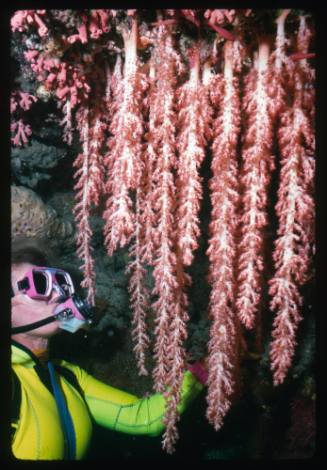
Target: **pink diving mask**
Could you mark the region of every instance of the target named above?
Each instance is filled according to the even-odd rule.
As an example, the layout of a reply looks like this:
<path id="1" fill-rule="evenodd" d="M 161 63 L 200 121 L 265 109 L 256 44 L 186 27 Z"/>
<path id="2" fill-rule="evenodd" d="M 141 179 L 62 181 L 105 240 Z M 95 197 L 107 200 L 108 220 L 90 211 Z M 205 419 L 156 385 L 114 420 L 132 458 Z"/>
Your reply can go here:
<path id="1" fill-rule="evenodd" d="M 23 279 L 17 282 L 18 290 L 29 296 L 30 298 L 40 300 L 46 300 L 50 298 L 53 290 L 57 291 L 60 295 L 64 295 L 67 297 L 71 296 L 75 291 L 71 276 L 65 271 L 57 268 L 39 267 L 34 267 L 30 270 L 29 270 Z"/>

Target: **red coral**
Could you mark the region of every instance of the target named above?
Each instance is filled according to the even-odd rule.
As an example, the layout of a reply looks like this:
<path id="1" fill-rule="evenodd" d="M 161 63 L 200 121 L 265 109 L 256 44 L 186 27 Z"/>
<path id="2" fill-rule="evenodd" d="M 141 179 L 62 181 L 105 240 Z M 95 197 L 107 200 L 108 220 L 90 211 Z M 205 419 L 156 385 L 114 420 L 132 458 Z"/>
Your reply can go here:
<path id="1" fill-rule="evenodd" d="M 81 286 L 89 290 L 87 298 L 90 304 L 94 306 L 95 284 L 95 279 L 94 262 L 92 254 L 93 250 L 91 245 L 92 231 L 90 223 L 90 219 L 92 204 L 98 205 L 100 195 L 103 191 L 103 171 L 100 160 L 101 145 L 103 141 L 103 125 L 98 114 L 95 115 L 90 128 L 90 118 L 88 108 L 81 108 L 77 114 L 78 125 L 83 145 L 83 149 L 82 153 L 78 155 L 73 165 L 78 169 L 73 176 L 77 181 L 73 189 L 77 190 L 75 197 L 77 203 L 74 209 L 75 218 L 78 229 L 77 242 L 77 254 L 83 261 L 81 268 L 85 274 Z"/>
<path id="2" fill-rule="evenodd" d="M 154 146 L 154 136 L 156 132 L 157 106 L 156 102 L 157 97 L 154 60 L 151 60 L 149 76 L 149 87 L 146 105 L 149 116 L 145 137 L 147 142 L 144 161 L 144 174 L 143 178 L 144 184 L 144 197 L 142 201 L 142 206 L 141 210 L 143 219 L 145 244 L 143 256 L 143 262 L 152 265 L 154 254 L 154 247 L 153 232 L 155 225 L 154 198 L 153 193 L 155 184 L 153 174 L 157 155 Z"/>
<path id="3" fill-rule="evenodd" d="M 62 107 L 62 108 L 64 115 L 63 119 L 60 122 L 64 129 L 63 134 L 63 140 L 68 143 L 68 146 L 72 144 L 73 135 L 72 134 L 73 130 L 72 117 L 72 110 L 71 103 L 70 99 L 67 99 L 65 104 Z"/>
<path id="4" fill-rule="evenodd" d="M 186 266 L 192 263 L 194 252 L 198 245 L 197 239 L 200 233 L 198 215 L 202 194 L 201 179 L 199 173 L 200 166 L 204 158 L 205 154 L 206 135 L 208 132 L 208 124 L 209 118 L 207 98 L 202 88 L 199 76 L 200 63 L 198 45 L 192 52 L 190 72 L 190 79 L 179 89 L 177 106 L 179 110 L 178 119 L 178 126 L 179 130 L 177 147 L 179 152 L 177 175 L 178 207 L 177 211 L 178 239 L 179 248 L 182 254 L 183 262 Z"/>
<path id="5" fill-rule="evenodd" d="M 235 9 L 215 9 L 213 10 L 206 10 L 204 14 L 204 17 L 208 19 L 209 23 L 215 25 L 220 25 L 228 23 L 233 23 L 233 22 L 235 18 Z"/>
<path id="6" fill-rule="evenodd" d="M 155 246 L 153 263 L 154 267 L 153 274 L 155 285 L 153 292 L 159 299 L 153 304 L 153 309 L 156 313 L 155 324 L 156 342 L 154 348 L 156 363 L 153 373 L 156 390 L 164 392 L 167 402 L 167 406 L 164 421 L 166 425 L 166 429 L 163 439 L 163 446 L 168 452 L 172 452 L 177 436 L 176 424 L 178 417 L 177 405 L 179 400 L 185 365 L 185 352 L 183 348 L 183 340 L 186 336 L 186 330 L 185 323 L 187 319 L 186 307 L 187 299 L 184 291 L 189 279 L 183 271 L 178 248 L 176 244 L 176 235 L 174 218 L 176 207 L 174 176 L 173 171 L 177 164 L 176 155 L 175 127 L 176 123 L 175 104 L 175 89 L 179 70 L 181 70 L 181 60 L 174 48 L 173 39 L 168 26 L 164 24 L 160 24 L 157 29 L 157 35 L 154 52 L 156 87 L 151 103 L 155 117 L 155 128 L 151 134 L 151 141 L 156 157 L 153 178 L 155 189 L 152 194 L 153 200 L 153 207 L 156 214 L 156 220 L 153 235 Z"/>
<path id="7" fill-rule="evenodd" d="M 77 26 L 78 34 L 71 35 L 67 37 L 67 41 L 71 44 L 76 43 L 74 42 L 79 41 L 83 44 L 87 43 L 88 41 L 87 20 L 87 16 L 83 12 L 80 16 L 80 23 L 78 27 Z"/>
<path id="8" fill-rule="evenodd" d="M 166 427 L 162 441 L 163 447 L 169 453 L 173 453 L 175 443 L 178 438 L 177 423 L 179 419 L 178 406 L 180 402 L 182 383 L 186 366 L 186 353 L 184 347 L 184 342 L 187 337 L 187 333 L 186 324 L 189 318 L 187 312 L 188 303 L 186 294 L 184 292 L 186 286 L 191 279 L 183 273 L 183 269 L 179 255 L 177 270 L 178 287 L 175 291 L 174 307 L 170 321 L 169 330 L 169 338 L 167 350 L 169 356 L 168 371 L 166 385 L 166 389 L 163 394 L 166 400 L 166 410 L 163 422 Z"/>
<path id="9" fill-rule="evenodd" d="M 270 281 L 271 309 L 276 312 L 270 355 L 275 385 L 282 383 L 291 364 L 296 343 L 295 336 L 298 324 L 301 319 L 300 308 L 302 304 L 302 297 L 298 288 L 306 282 L 310 271 L 310 260 L 312 255 L 314 210 L 314 202 L 312 193 L 314 170 L 314 136 L 312 127 L 303 107 L 304 74 L 301 66 L 298 62 L 293 71 L 294 81 L 294 97 L 293 106 L 284 110 L 278 135 L 281 155 L 281 171 L 276 210 L 279 220 L 278 238 L 275 243 L 275 249 L 273 255 L 276 272 Z M 299 35 L 305 34 L 305 23 L 299 30 Z"/>
<path id="10" fill-rule="evenodd" d="M 86 100 L 91 89 L 83 70 L 78 64 L 72 64 L 61 61 L 59 57 L 52 52 L 31 50 L 24 53 L 25 57 L 30 63 L 32 69 L 35 74 L 38 81 L 42 82 L 47 90 L 54 91 L 61 102 L 59 106 L 64 106 L 69 99 L 71 110 L 78 104 Z"/>
<path id="11" fill-rule="evenodd" d="M 15 12 L 11 19 L 11 25 L 12 31 L 25 31 L 29 29 L 30 25 L 36 26 L 39 36 L 44 37 L 48 33 L 48 29 L 44 22 L 42 21 L 41 16 L 46 16 L 46 10 L 20 10 Z"/>
<path id="12" fill-rule="evenodd" d="M 238 201 L 237 164 L 237 148 L 240 131 L 240 105 L 238 80 L 233 69 L 233 45 L 230 41 L 225 44 L 225 59 L 224 78 L 218 75 L 213 81 L 211 85 L 215 92 L 220 88 L 220 93 L 213 95 L 215 108 L 220 110 L 213 126 L 213 134 L 214 138 L 212 147 L 213 155 L 211 166 L 213 175 L 210 184 L 212 211 L 209 229 L 209 247 L 207 251 L 210 260 L 209 275 L 209 280 L 211 284 L 211 291 L 209 307 L 209 316 L 212 322 L 208 347 L 209 351 L 209 371 L 207 400 L 208 404 L 207 415 L 209 422 L 213 424 L 216 430 L 221 427 L 223 418 L 230 406 L 230 399 L 233 389 L 233 371 L 235 364 L 236 338 L 236 318 L 234 301 L 235 289 L 235 274 L 234 269 L 236 249 L 235 244 L 235 232 L 238 222 L 236 213 Z"/>
<path id="13" fill-rule="evenodd" d="M 149 293 L 146 286 L 146 270 L 143 263 L 144 257 L 144 252 L 146 245 L 144 235 L 143 215 L 141 211 L 143 201 L 147 199 L 147 195 L 144 191 L 140 180 L 136 193 L 135 228 L 133 242 L 130 248 L 129 253 L 132 260 L 129 264 L 126 271 L 130 276 L 129 282 L 130 302 L 133 315 L 132 326 L 133 324 L 132 336 L 135 343 L 134 350 L 140 375 L 149 375 L 145 366 L 145 356 L 149 343 L 149 338 L 147 332 L 147 325 L 146 320 L 147 314 L 150 308 L 150 302 Z"/>
<path id="14" fill-rule="evenodd" d="M 197 10 L 187 9 L 181 9 L 180 11 L 183 16 L 188 20 L 194 24 L 195 26 L 199 28 L 200 26 L 200 22 L 197 16 Z"/>
<path id="15" fill-rule="evenodd" d="M 175 200 L 175 190 L 174 179 L 172 170 L 176 167 L 176 153 L 175 133 L 176 117 L 174 107 L 174 98 L 176 82 L 176 70 L 174 60 L 171 53 L 173 47 L 172 38 L 167 26 L 158 26 L 158 35 L 156 47 L 154 51 L 156 67 L 156 95 L 155 100 L 152 104 L 155 110 L 155 131 L 152 136 L 152 143 L 156 156 L 155 167 L 153 176 L 155 187 L 153 194 L 155 212 L 157 215 L 153 235 L 155 246 L 155 255 L 153 276 L 155 281 L 155 287 L 153 293 L 159 296 L 153 307 L 156 312 L 156 327 L 155 331 L 157 339 L 155 347 L 156 366 L 154 372 L 154 376 L 156 389 L 162 391 L 166 383 L 166 375 L 168 371 L 168 354 L 167 350 L 169 337 L 169 326 L 170 320 L 173 316 L 174 300 L 174 294 L 178 286 L 176 279 L 176 266 L 177 262 L 173 244 L 175 235 L 174 224 Z"/>
<path id="16" fill-rule="evenodd" d="M 105 245 L 110 256 L 118 246 L 123 247 L 130 241 L 134 228 L 134 216 L 132 208 L 132 203 L 129 191 L 136 189 L 142 170 L 141 156 L 142 148 L 141 140 L 144 128 L 143 123 L 142 108 L 143 94 L 147 86 L 145 76 L 138 70 L 137 51 L 137 21 L 134 17 L 131 33 L 124 29 L 123 36 L 125 47 L 125 59 L 123 80 L 118 84 L 114 98 L 115 113 L 110 126 L 112 137 L 109 142 L 110 151 L 107 158 L 109 179 L 106 186 L 107 200 L 104 214 L 105 224 L 104 232 L 105 236 Z"/>
<path id="17" fill-rule="evenodd" d="M 277 25 L 277 30 L 275 44 L 275 49 L 271 55 L 273 66 L 273 73 L 267 89 L 268 93 L 273 99 L 277 120 L 278 122 L 280 114 L 284 108 L 287 91 L 286 87 L 290 79 L 288 69 L 286 66 L 289 61 L 286 55 L 286 47 L 288 43 L 285 33 L 285 22 L 290 11 L 291 10 L 282 10 L 276 21 Z"/>
<path id="18" fill-rule="evenodd" d="M 19 120 L 11 123 L 11 132 L 15 134 L 11 139 L 12 143 L 16 146 L 22 146 L 27 144 L 29 139 L 27 139 L 31 136 L 32 132 L 30 125 L 26 124 L 20 119 Z"/>
<path id="19" fill-rule="evenodd" d="M 23 119 L 23 112 L 29 110 L 31 107 L 33 102 L 37 102 L 37 98 L 34 96 L 25 92 L 19 91 L 14 91 L 11 93 L 10 104 L 11 122 L 10 129 L 13 134 L 15 134 L 11 137 L 11 141 L 14 146 L 23 146 L 27 144 L 32 132 L 30 125 L 25 123 Z"/>
<path id="20" fill-rule="evenodd" d="M 105 33 L 109 32 L 111 28 L 110 17 L 113 16 L 112 10 L 104 9 L 100 10 L 94 9 L 96 10 L 90 10 L 88 14 L 83 13 L 79 14 L 79 21 L 80 23 L 77 28 L 78 33 L 67 36 L 67 41 L 71 44 L 78 42 L 85 44 L 89 41 L 89 37 L 92 39 L 98 39 Z"/>
<path id="21" fill-rule="evenodd" d="M 260 42 L 257 65 L 246 78 L 246 84 L 244 100 L 244 109 L 247 117 L 247 121 L 242 152 L 243 164 L 241 175 L 241 181 L 243 188 L 242 229 L 242 235 L 240 246 L 237 306 L 238 313 L 241 320 L 248 329 L 254 325 L 256 311 L 258 311 L 262 288 L 261 275 L 263 268 L 263 229 L 268 224 L 267 213 L 267 192 L 269 185 L 271 171 L 273 167 L 272 151 L 273 137 L 273 127 L 275 111 L 272 106 L 272 101 L 268 94 L 268 84 L 271 79 L 271 70 L 268 65 L 269 51 L 269 45 L 265 42 Z"/>

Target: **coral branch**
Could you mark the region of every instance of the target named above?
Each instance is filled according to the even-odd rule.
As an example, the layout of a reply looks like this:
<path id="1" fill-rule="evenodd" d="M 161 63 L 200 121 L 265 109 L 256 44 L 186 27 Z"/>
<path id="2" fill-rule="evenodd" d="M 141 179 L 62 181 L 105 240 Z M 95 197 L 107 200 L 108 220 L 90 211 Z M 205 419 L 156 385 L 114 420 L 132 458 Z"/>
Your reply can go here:
<path id="1" fill-rule="evenodd" d="M 234 298 L 235 292 L 235 274 L 234 270 L 235 256 L 235 233 L 237 222 L 236 212 L 238 200 L 237 167 L 237 147 L 240 130 L 240 108 L 238 80 L 233 71 L 233 44 L 229 40 L 225 45 L 225 63 L 223 80 L 219 75 L 213 83 L 214 88 L 221 87 L 220 95 L 214 94 L 215 100 L 214 105 L 220 109 L 213 127 L 214 140 L 212 145 L 213 157 L 211 166 L 213 175 L 210 181 L 212 212 L 209 230 L 209 247 L 207 251 L 210 260 L 209 279 L 211 286 L 209 313 L 212 322 L 208 347 L 209 352 L 208 401 L 207 418 L 217 431 L 221 426 L 223 418 L 230 407 L 230 397 L 233 390 L 233 369 L 235 357 L 236 339 Z"/>
<path id="2" fill-rule="evenodd" d="M 277 122 L 281 113 L 285 105 L 285 101 L 287 92 L 286 87 L 289 80 L 287 63 L 288 65 L 289 58 L 287 58 L 285 50 L 288 43 L 285 33 L 285 22 L 290 11 L 291 10 L 282 10 L 282 12 L 276 20 L 277 25 L 277 29 L 275 45 L 275 49 L 272 55 L 272 59 L 274 59 L 273 72 L 271 79 L 270 85 L 268 85 L 268 91 L 271 97 L 272 95 L 276 112 Z"/>
<path id="3" fill-rule="evenodd" d="M 132 324 L 134 328 L 132 331 L 132 336 L 135 343 L 134 350 L 140 375 L 148 375 L 145 365 L 145 356 L 149 343 L 149 339 L 147 332 L 146 317 L 150 307 L 149 293 L 146 287 L 146 270 L 143 264 L 144 254 L 144 250 L 146 246 L 144 236 L 144 229 L 141 211 L 142 199 L 147 198 L 146 194 L 142 194 L 142 186 L 140 182 L 136 191 L 136 201 L 135 228 L 134 239 L 129 251 L 132 260 L 127 267 L 127 271 L 130 275 L 129 283 L 130 301 L 133 314 Z"/>
<path id="4" fill-rule="evenodd" d="M 155 286 L 152 293 L 158 298 L 153 305 L 153 309 L 156 313 L 155 324 L 156 341 L 154 347 L 154 352 L 156 363 L 153 373 L 154 381 L 156 390 L 166 393 L 167 406 L 164 421 L 166 425 L 166 431 L 163 440 L 163 446 L 168 452 L 172 452 L 177 436 L 176 422 L 178 418 L 177 407 L 179 399 L 183 373 L 185 369 L 184 358 L 183 341 L 186 335 L 185 323 L 187 318 L 186 311 L 186 297 L 184 291 L 188 278 L 183 272 L 179 251 L 176 245 L 176 234 L 175 223 L 176 205 L 175 188 L 173 170 L 177 164 L 176 156 L 175 127 L 177 118 L 175 110 L 175 89 L 181 62 L 173 45 L 173 39 L 168 26 L 164 24 L 160 24 L 157 29 L 157 34 L 153 57 L 155 66 L 156 86 L 153 98 L 150 104 L 156 117 L 151 141 L 156 157 L 153 178 L 155 189 L 152 194 L 154 203 L 155 219 L 155 227 L 153 231 L 153 237 L 155 246 L 153 263 L 154 267 L 153 274 Z"/>
<path id="5" fill-rule="evenodd" d="M 208 122 L 209 118 L 208 105 L 206 102 L 206 95 L 203 90 L 199 78 L 199 70 L 200 66 L 198 45 L 191 52 L 191 56 L 190 60 L 191 64 L 189 81 L 180 89 L 177 104 L 179 110 L 178 119 L 178 126 L 179 130 L 178 141 L 178 146 L 179 156 L 177 174 L 178 207 L 177 211 L 178 239 L 179 248 L 183 258 L 183 262 L 186 266 L 191 264 L 194 256 L 193 252 L 197 248 L 198 244 L 197 240 L 200 233 L 198 215 L 202 194 L 201 179 L 199 175 L 199 169 L 205 155 L 205 147 L 206 141 L 205 137 L 208 132 Z"/>
<path id="6" fill-rule="evenodd" d="M 175 272 L 177 261 L 173 246 L 175 235 L 174 224 L 175 202 L 175 190 L 174 179 L 172 170 L 176 165 L 176 158 L 175 127 L 176 119 L 174 107 L 176 76 L 175 63 L 171 53 L 173 47 L 171 34 L 165 25 L 159 25 L 157 43 L 154 52 L 157 66 L 156 73 L 157 80 L 156 87 L 156 97 L 152 104 L 155 110 L 156 118 L 156 128 L 152 140 L 152 144 L 157 156 L 153 176 L 155 187 L 153 194 L 154 208 L 156 215 L 155 229 L 153 233 L 155 249 L 154 269 L 153 273 L 155 284 L 153 294 L 158 296 L 158 300 L 154 303 L 153 308 L 157 312 L 155 333 L 157 340 L 155 346 L 155 352 L 156 366 L 153 374 L 155 382 L 155 386 L 158 391 L 163 391 L 166 383 L 166 377 L 169 370 L 168 360 L 169 322 L 173 318 L 174 300 L 174 293 L 178 286 Z"/>
<path id="7" fill-rule="evenodd" d="M 22 118 L 25 111 L 29 110 L 34 102 L 38 101 L 36 97 L 30 94 L 18 90 L 11 93 L 10 104 L 11 122 L 10 129 L 13 134 L 15 134 L 11 137 L 11 141 L 14 146 L 23 146 L 27 144 L 32 133 L 32 130 L 29 124 L 26 124 Z"/>
<path id="8" fill-rule="evenodd" d="M 64 116 L 60 123 L 64 128 L 63 137 L 64 141 L 68 143 L 68 146 L 72 144 L 73 135 L 72 114 L 71 103 L 70 99 L 67 99 L 65 104 L 63 105 L 62 109 L 64 113 Z"/>
<path id="9" fill-rule="evenodd" d="M 241 180 L 243 186 L 242 231 L 242 238 L 240 244 L 240 249 L 237 308 L 240 319 L 247 328 L 253 327 L 255 320 L 255 315 L 258 310 L 262 290 L 261 275 L 263 267 L 263 230 L 267 223 L 267 192 L 270 180 L 270 174 L 273 167 L 273 160 L 271 155 L 273 139 L 273 119 L 275 110 L 273 110 L 267 88 L 271 75 L 268 64 L 269 52 L 269 44 L 263 39 L 259 45 L 257 67 L 251 71 L 246 80 L 246 87 L 244 99 L 244 107 L 247 118 L 246 128 L 242 153 L 243 161 Z"/>
<path id="10" fill-rule="evenodd" d="M 109 181 L 106 187 L 107 199 L 104 215 L 105 225 L 104 229 L 106 250 L 111 257 L 116 248 L 125 246 L 130 240 L 134 229 L 134 217 L 130 190 L 135 189 L 141 173 L 141 160 L 143 125 L 142 107 L 143 93 L 147 85 L 145 77 L 138 69 L 137 52 L 136 48 L 137 40 L 137 21 L 134 17 L 131 33 L 123 29 L 123 35 L 125 50 L 124 74 L 122 82 L 118 84 L 114 100 L 115 114 L 110 126 L 112 137 L 109 142 L 110 150 L 108 160 Z"/>
<path id="11" fill-rule="evenodd" d="M 313 228 L 314 216 L 314 202 L 312 193 L 314 172 L 314 137 L 313 130 L 303 104 L 303 99 L 305 84 L 303 71 L 307 71 L 306 64 L 297 63 L 293 71 L 294 81 L 294 96 L 293 107 L 285 109 L 281 119 L 281 126 L 278 133 L 279 144 L 281 155 L 281 171 L 276 210 L 279 220 L 278 237 L 276 241 L 273 256 L 276 272 L 270 281 L 271 309 L 276 312 L 273 328 L 270 355 L 275 385 L 282 383 L 291 364 L 296 343 L 295 337 L 298 324 L 302 318 L 300 310 L 303 300 L 299 289 L 307 280 L 310 273 L 310 262 L 312 255 L 314 236 Z M 299 29 L 299 47 L 306 47 L 305 37 L 307 33 L 303 20 Z"/>
<path id="12" fill-rule="evenodd" d="M 166 400 L 166 410 L 163 422 L 166 427 L 162 441 L 164 450 L 165 448 L 169 454 L 174 451 L 174 446 L 178 438 L 177 423 L 179 419 L 178 409 L 177 409 L 181 396 L 181 388 L 185 369 L 186 369 L 184 343 L 187 336 L 186 328 L 186 324 L 188 317 L 185 313 L 186 307 L 178 297 L 176 300 L 176 307 L 173 319 L 170 326 L 171 331 L 170 335 L 169 348 L 171 367 L 167 379 L 167 389 L 164 393 Z"/>
<path id="13" fill-rule="evenodd" d="M 77 203 L 74 209 L 76 223 L 78 227 L 77 244 L 77 255 L 84 261 L 81 267 L 84 273 L 84 278 L 80 286 L 87 288 L 88 292 L 87 298 L 90 304 L 94 306 L 95 283 L 94 261 L 92 255 L 93 249 L 91 245 L 92 231 L 90 223 L 91 206 L 99 204 L 99 197 L 103 190 L 103 171 L 100 161 L 100 155 L 103 138 L 103 126 L 98 115 L 95 117 L 94 126 L 90 128 L 90 115 L 88 108 L 84 109 L 82 108 L 77 115 L 78 121 L 78 127 L 80 132 L 83 149 L 82 153 L 78 155 L 73 165 L 78 169 L 73 176 L 77 181 L 73 189 L 77 190 L 75 197 Z"/>
<path id="14" fill-rule="evenodd" d="M 152 60 L 150 64 L 149 81 L 149 87 L 147 101 L 147 107 L 149 111 L 149 118 L 147 132 L 145 136 L 147 142 L 144 163 L 144 198 L 143 198 L 141 211 L 143 215 L 145 246 L 143 256 L 143 262 L 151 265 L 153 264 L 154 250 L 153 232 L 155 224 L 154 202 L 155 202 L 153 194 L 154 188 L 154 179 L 153 175 L 157 156 L 154 146 L 154 137 L 156 130 L 156 123 L 157 109 L 156 98 L 157 100 L 156 84 L 155 67 Z"/>
<path id="15" fill-rule="evenodd" d="M 11 19 L 11 27 L 13 31 L 25 31 L 29 29 L 30 25 L 36 26 L 39 36 L 44 37 L 48 33 L 48 29 L 44 22 L 42 21 L 41 16 L 46 16 L 46 10 L 20 10 L 15 13 Z"/>
<path id="16" fill-rule="evenodd" d="M 77 249 L 77 254 L 83 261 L 82 269 L 84 273 L 84 279 L 80 285 L 88 289 L 88 301 L 94 306 L 94 286 L 95 282 L 94 265 L 92 254 L 92 249 L 90 243 L 92 233 L 89 220 L 90 203 L 89 202 L 89 179 L 88 175 L 89 165 L 89 113 L 87 108 L 79 114 L 79 126 L 81 134 L 81 139 L 83 143 L 83 152 L 77 156 L 74 165 L 77 169 L 73 177 L 78 180 L 74 187 L 75 190 L 78 190 L 75 197 L 78 202 L 73 210 L 78 228 L 77 241 L 76 239 Z"/>

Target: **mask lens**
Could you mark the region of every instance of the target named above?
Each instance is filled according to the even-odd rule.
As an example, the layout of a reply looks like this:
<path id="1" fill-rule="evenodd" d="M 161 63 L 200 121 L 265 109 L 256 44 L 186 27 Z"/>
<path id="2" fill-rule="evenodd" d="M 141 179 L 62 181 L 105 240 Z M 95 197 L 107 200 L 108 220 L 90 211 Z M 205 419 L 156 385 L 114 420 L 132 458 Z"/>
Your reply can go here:
<path id="1" fill-rule="evenodd" d="M 34 271 L 33 273 L 33 277 L 34 285 L 36 292 L 41 295 L 45 295 L 47 293 L 48 281 L 46 275 L 43 273 L 38 271 Z"/>
<path id="2" fill-rule="evenodd" d="M 65 293 L 65 294 L 69 295 L 71 292 L 72 291 L 70 283 L 66 276 L 64 274 L 57 272 L 54 277 L 55 277 L 55 280 Z"/>

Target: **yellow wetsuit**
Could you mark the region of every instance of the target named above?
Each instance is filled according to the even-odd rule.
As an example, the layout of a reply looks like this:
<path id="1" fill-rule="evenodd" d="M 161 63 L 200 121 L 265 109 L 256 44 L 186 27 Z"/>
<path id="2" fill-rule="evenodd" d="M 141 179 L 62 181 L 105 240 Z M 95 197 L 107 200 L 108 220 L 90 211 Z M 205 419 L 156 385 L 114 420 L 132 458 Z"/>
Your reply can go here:
<path id="1" fill-rule="evenodd" d="M 141 399 L 135 396 L 112 387 L 98 380 L 79 367 L 68 362 L 60 360 L 51 362 L 73 372 L 84 397 L 65 376 L 56 371 L 56 378 L 64 397 L 73 425 L 75 444 L 74 459 L 82 459 L 86 453 L 91 439 L 92 431 L 92 417 L 99 425 L 125 433 L 158 436 L 165 429 L 162 423 L 165 407 L 165 400 L 161 394 L 155 394 Z M 12 443 L 13 455 L 19 459 L 43 460 L 56 459 L 63 460 L 65 453 L 65 444 L 64 435 L 56 401 L 51 388 L 51 382 L 46 380 L 47 370 L 32 352 L 15 342 L 12 346 L 12 367 L 21 385 L 21 403 L 18 423 L 14 423 L 15 430 Z M 188 404 L 203 388 L 191 372 L 187 371 L 184 376 L 181 401 L 179 405 L 179 413 L 183 411 Z"/>

